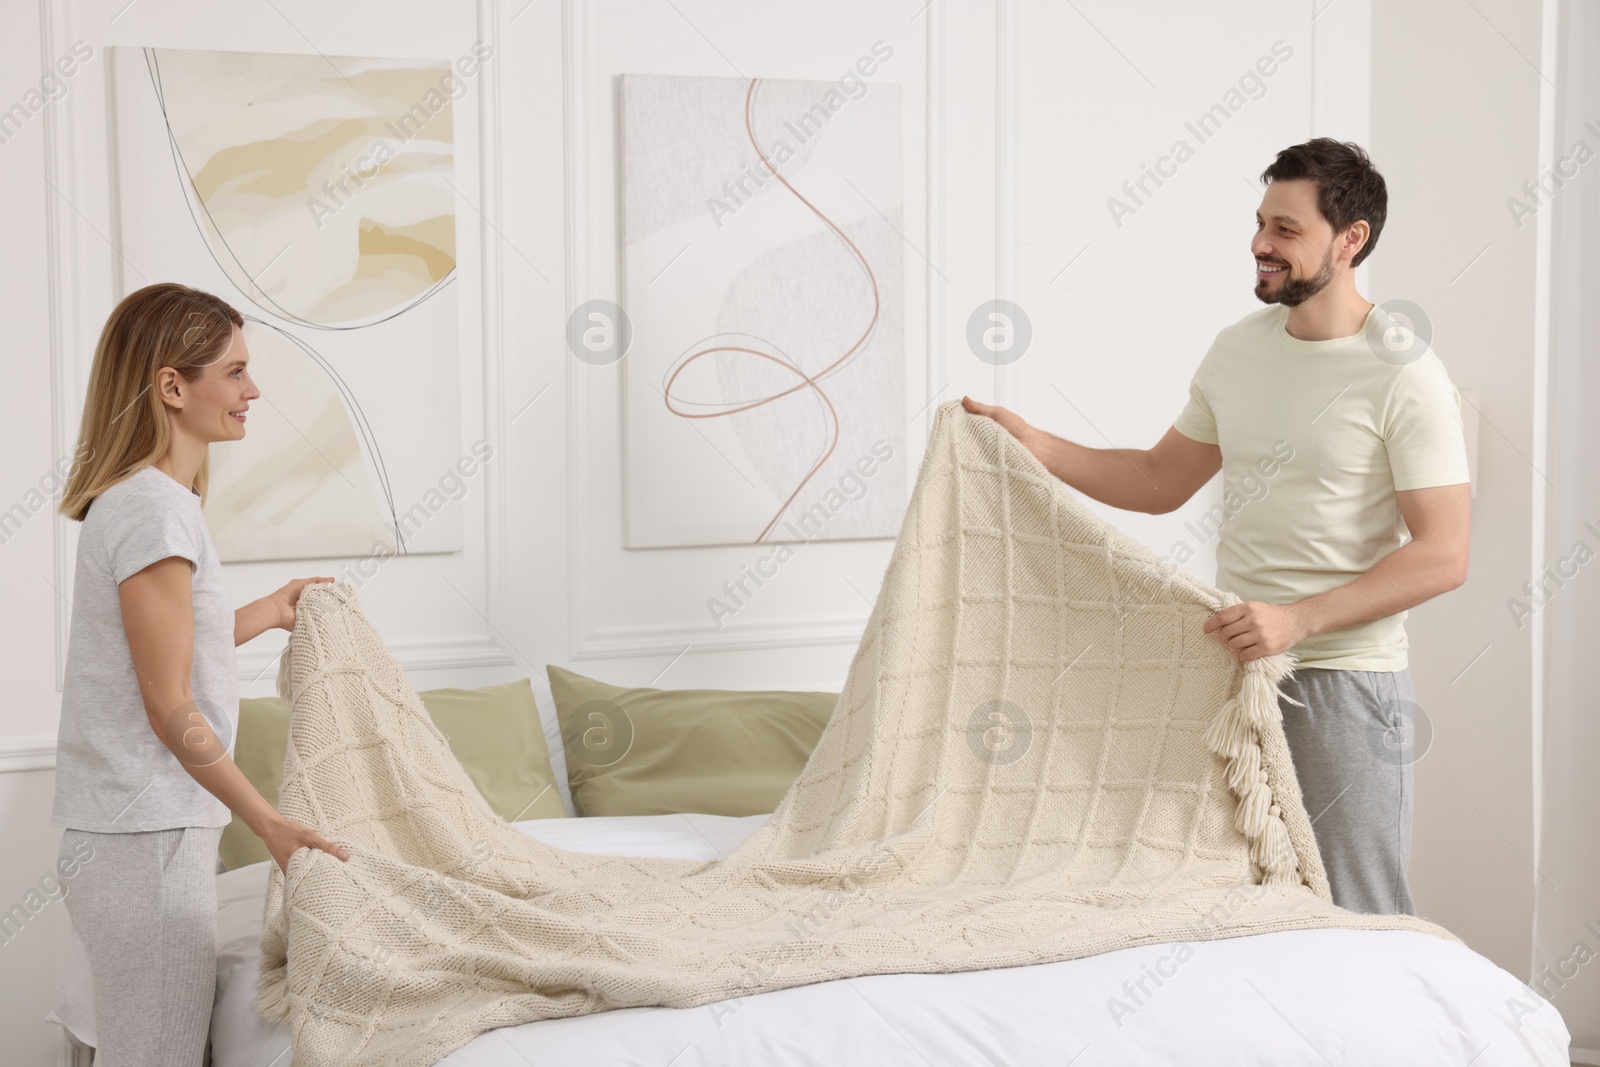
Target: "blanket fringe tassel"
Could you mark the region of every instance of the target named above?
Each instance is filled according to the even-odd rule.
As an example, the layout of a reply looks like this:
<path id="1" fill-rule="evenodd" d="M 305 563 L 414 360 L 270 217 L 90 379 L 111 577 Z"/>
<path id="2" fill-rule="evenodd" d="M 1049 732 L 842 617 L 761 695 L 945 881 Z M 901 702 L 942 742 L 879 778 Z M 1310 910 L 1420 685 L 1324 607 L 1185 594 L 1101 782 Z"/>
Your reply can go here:
<path id="1" fill-rule="evenodd" d="M 1210 749 L 1227 760 L 1226 781 L 1239 800 L 1233 823 L 1249 842 L 1251 859 L 1264 872 L 1263 883 L 1274 885 L 1300 885 L 1300 864 L 1268 781 L 1260 747 L 1260 733 L 1281 716 L 1276 681 L 1292 669 L 1293 661 L 1282 655 L 1247 662 L 1239 694 L 1226 702 L 1207 729 L 1204 739 Z"/>
<path id="2" fill-rule="evenodd" d="M 277 966 L 269 967 L 265 958 L 262 963 L 262 970 L 257 983 L 257 993 L 254 1005 L 257 1012 L 269 1021 L 282 1022 L 287 1021 L 289 1014 L 288 977 L 285 961 L 278 961 Z"/>

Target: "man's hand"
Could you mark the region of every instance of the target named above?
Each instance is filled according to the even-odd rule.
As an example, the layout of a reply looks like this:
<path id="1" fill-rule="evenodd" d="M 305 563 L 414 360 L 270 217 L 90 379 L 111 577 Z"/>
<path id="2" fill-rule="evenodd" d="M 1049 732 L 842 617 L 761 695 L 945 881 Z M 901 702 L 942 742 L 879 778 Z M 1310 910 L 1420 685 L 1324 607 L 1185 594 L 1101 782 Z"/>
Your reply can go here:
<path id="1" fill-rule="evenodd" d="M 1241 663 L 1286 651 L 1310 635 L 1297 603 L 1278 605 L 1257 601 L 1247 601 L 1223 609 L 1207 619 L 1202 628 L 1203 633 L 1214 634 L 1222 645 Z"/>
<path id="2" fill-rule="evenodd" d="M 991 418 L 1037 456 L 1034 446 L 1039 432 L 1017 414 L 1004 407 L 983 404 L 964 395 L 963 406 L 968 412 Z"/>

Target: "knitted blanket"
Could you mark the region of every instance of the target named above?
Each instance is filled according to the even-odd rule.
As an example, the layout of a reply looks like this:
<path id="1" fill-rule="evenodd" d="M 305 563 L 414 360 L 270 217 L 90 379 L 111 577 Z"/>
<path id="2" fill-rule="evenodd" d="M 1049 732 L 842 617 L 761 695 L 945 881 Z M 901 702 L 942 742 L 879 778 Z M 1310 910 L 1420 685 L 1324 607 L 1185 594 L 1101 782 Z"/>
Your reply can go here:
<path id="1" fill-rule="evenodd" d="M 428 1065 L 489 1028 L 629 1006 L 685 1007 L 824 980 L 883 973 L 960 971 L 1044 963 L 1151 943 L 1188 942 L 1319 926 L 1422 931 L 1456 941 L 1446 929 L 1413 917 L 1362 915 L 1334 907 L 1281 727 L 1276 685 L 1294 665 L 1288 654 L 1238 664 L 1200 625 L 1236 598 L 1163 566 L 1148 550 L 1088 513 L 1065 486 L 999 425 L 949 402 L 940 407 L 896 546 L 833 715 L 808 763 L 769 821 L 726 859 L 713 862 L 585 856 L 537 843 L 490 812 L 346 584 L 305 589 L 278 686 L 294 706 L 279 809 L 348 847 L 349 861 L 304 848 L 270 878 L 257 1010 L 290 1025 L 296 1065 Z"/>

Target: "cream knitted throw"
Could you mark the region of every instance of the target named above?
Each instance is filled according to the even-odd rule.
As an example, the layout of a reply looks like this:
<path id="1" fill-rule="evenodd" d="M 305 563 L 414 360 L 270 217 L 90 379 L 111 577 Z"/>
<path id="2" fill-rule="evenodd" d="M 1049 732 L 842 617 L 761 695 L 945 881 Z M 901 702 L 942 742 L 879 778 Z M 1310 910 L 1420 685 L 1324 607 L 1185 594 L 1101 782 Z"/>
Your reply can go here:
<path id="1" fill-rule="evenodd" d="M 428 1065 L 488 1028 L 628 1006 L 692 1006 L 795 985 L 877 973 L 962 971 L 1068 959 L 1148 943 L 1203 940 L 1318 926 L 1451 933 L 1414 917 L 1361 915 L 1334 907 L 1280 724 L 1276 684 L 1294 665 L 1287 653 L 1241 666 L 1199 627 L 1210 614 L 1239 599 L 1166 569 L 1142 546 L 1090 515 L 1069 490 L 995 422 L 941 405 L 897 544 L 834 714 L 804 770 L 767 824 L 722 862 L 611 858 L 568 853 L 535 842 L 490 812 L 345 584 L 305 590 L 278 687 L 294 706 L 280 809 L 349 847 L 349 861 L 302 849 L 269 882 L 258 1010 L 291 1026 L 296 1065 Z"/>

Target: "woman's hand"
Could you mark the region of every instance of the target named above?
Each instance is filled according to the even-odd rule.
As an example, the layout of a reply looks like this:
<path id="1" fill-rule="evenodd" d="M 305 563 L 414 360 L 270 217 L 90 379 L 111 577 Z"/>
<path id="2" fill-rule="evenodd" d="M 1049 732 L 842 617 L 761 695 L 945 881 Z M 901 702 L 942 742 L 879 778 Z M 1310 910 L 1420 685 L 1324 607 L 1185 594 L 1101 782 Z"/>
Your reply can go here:
<path id="1" fill-rule="evenodd" d="M 296 622 L 296 603 L 305 586 L 320 583 L 330 583 L 335 580 L 329 576 L 294 579 L 269 597 L 278 609 L 278 627 L 292 632 Z"/>
<path id="2" fill-rule="evenodd" d="M 324 851 L 346 862 L 349 857 L 347 850 L 324 837 L 308 826 L 280 814 L 259 836 L 282 871 L 286 874 L 289 860 L 293 853 L 301 848 L 308 847 Z"/>

